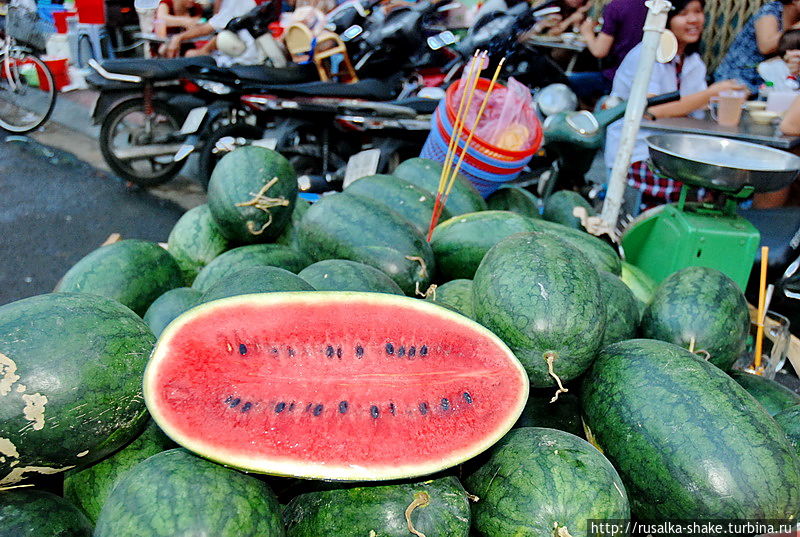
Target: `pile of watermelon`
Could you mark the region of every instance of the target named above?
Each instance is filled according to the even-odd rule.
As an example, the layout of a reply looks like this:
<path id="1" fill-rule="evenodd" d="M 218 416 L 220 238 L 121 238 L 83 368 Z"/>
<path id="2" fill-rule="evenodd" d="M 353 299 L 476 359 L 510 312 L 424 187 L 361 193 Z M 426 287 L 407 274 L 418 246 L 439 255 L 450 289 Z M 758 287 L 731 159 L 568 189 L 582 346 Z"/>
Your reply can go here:
<path id="1" fill-rule="evenodd" d="M 248 146 L 224 156 L 210 180 L 207 204 L 188 211 L 170 232 L 166 245 L 128 239 L 98 248 L 68 270 L 55 292 L 0 306 L 0 536 L 149 537 L 419 537 L 624 535 L 626 524 L 595 528 L 590 521 L 773 520 L 796 522 L 800 512 L 800 396 L 770 380 L 731 369 L 744 352 L 750 329 L 748 306 L 738 286 L 716 270 L 691 266 L 657 285 L 607 243 L 584 232 L 572 209 L 584 203 L 573 193 L 556 193 L 544 207 L 524 189 L 504 186 L 485 201 L 466 180 L 457 180 L 429 243 L 426 238 L 442 168 L 421 158 L 404 161 L 392 174 L 365 177 L 311 205 L 299 198 L 292 165 L 272 150 Z"/>

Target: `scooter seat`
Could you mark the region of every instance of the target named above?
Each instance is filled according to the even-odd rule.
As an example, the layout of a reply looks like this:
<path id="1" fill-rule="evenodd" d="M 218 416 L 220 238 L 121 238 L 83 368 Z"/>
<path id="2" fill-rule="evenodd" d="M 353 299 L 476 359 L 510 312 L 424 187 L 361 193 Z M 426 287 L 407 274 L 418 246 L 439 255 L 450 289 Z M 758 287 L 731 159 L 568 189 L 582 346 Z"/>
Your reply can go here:
<path id="1" fill-rule="evenodd" d="M 419 114 L 432 114 L 435 110 L 439 103 L 439 100 L 419 97 L 414 97 L 393 101 L 388 104 L 391 104 L 410 108 Z"/>
<path id="2" fill-rule="evenodd" d="M 156 59 L 124 59 L 106 60 L 101 63 L 102 68 L 111 73 L 138 76 L 146 79 L 155 80 L 165 80 L 177 78 L 189 67 L 213 67 L 217 65 L 211 56 L 200 56 L 192 58 Z"/>
<path id="3" fill-rule="evenodd" d="M 318 79 L 318 74 L 314 64 L 290 64 L 283 68 L 279 68 L 262 65 L 235 65 L 228 68 L 235 76 L 245 80 L 261 83 L 278 84 L 291 84 L 307 82 L 311 82 Z"/>
<path id="4" fill-rule="evenodd" d="M 800 229 L 800 207 L 780 207 L 769 209 L 752 209 L 740 211 L 740 215 L 747 219 L 750 223 L 758 229 L 761 235 L 761 245 L 769 247 L 769 267 L 786 267 L 797 255 L 797 247 L 792 245 L 792 241 Z M 760 265 L 760 249 L 756 257 L 756 263 Z"/>
<path id="5" fill-rule="evenodd" d="M 320 81 L 293 85 L 284 87 L 269 87 L 274 93 L 320 97 L 330 97 L 364 99 L 380 101 L 390 101 L 396 97 L 395 84 L 383 80 L 371 79 L 365 79 L 352 84 L 345 84 Z"/>

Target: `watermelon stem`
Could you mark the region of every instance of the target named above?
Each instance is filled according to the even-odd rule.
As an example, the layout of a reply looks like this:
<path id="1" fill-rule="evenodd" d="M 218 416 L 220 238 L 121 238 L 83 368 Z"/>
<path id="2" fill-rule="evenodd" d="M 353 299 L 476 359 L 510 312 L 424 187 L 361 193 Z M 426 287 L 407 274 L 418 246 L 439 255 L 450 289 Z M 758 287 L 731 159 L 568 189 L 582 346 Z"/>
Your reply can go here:
<path id="1" fill-rule="evenodd" d="M 427 278 L 427 266 L 424 259 L 418 256 L 405 256 L 406 260 L 414 261 L 418 262 L 421 266 L 418 275 L 421 278 Z"/>
<path id="2" fill-rule="evenodd" d="M 557 353 L 549 351 L 544 354 L 544 358 L 547 363 L 548 367 L 548 371 L 549 375 L 553 377 L 557 381 L 558 389 L 554 396 L 550 401 L 550 403 L 554 403 L 558 400 L 560 393 L 567 393 L 569 390 L 564 387 L 560 378 L 554 371 L 554 362 L 558 357 Z"/>
<path id="3" fill-rule="evenodd" d="M 428 297 L 432 296 L 434 302 L 436 299 L 436 289 L 439 287 L 435 284 L 431 284 L 424 294 L 420 294 L 425 298 L 429 298 Z"/>
<path id="4" fill-rule="evenodd" d="M 430 497 L 428 493 L 424 491 L 414 493 L 414 499 L 405 510 L 405 516 L 409 532 L 419 537 L 427 537 L 423 533 L 416 530 L 411 519 L 412 512 L 419 507 L 426 507 L 430 502 Z"/>
<path id="5" fill-rule="evenodd" d="M 557 522 L 554 522 L 554 526 L 555 532 L 554 530 L 555 537 L 572 537 L 568 530 L 566 526 L 562 526 L 560 527 Z"/>
<path id="6" fill-rule="evenodd" d="M 251 234 L 258 235 L 264 232 L 272 223 L 272 215 L 269 210 L 271 207 L 287 206 L 291 203 L 283 197 L 277 198 L 271 198 L 266 196 L 266 192 L 280 179 L 275 177 L 264 185 L 257 194 L 249 193 L 254 197 L 250 200 L 245 202 L 236 203 L 235 207 L 246 207 L 251 206 L 266 213 L 269 217 L 268 221 L 259 229 L 255 229 L 255 225 L 252 221 L 248 221 L 247 227 Z"/>

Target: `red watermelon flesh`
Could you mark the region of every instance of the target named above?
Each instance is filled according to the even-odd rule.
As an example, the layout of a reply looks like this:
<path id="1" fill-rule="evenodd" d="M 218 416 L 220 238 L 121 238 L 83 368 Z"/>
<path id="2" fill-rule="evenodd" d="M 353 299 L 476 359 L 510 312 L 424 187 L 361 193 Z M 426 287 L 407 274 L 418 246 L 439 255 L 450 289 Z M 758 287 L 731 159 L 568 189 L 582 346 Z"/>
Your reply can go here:
<path id="1" fill-rule="evenodd" d="M 314 292 L 245 295 L 219 300 L 197 307 L 178 318 L 162 334 L 146 370 L 144 392 L 148 408 L 160 427 L 174 440 L 198 454 L 230 466 L 270 474 L 336 480 L 385 480 L 429 474 L 458 464 L 487 449 L 511 429 L 528 399 L 528 378 L 522 366 L 501 340 L 483 327 L 462 316 L 420 300 L 386 294 Z"/>

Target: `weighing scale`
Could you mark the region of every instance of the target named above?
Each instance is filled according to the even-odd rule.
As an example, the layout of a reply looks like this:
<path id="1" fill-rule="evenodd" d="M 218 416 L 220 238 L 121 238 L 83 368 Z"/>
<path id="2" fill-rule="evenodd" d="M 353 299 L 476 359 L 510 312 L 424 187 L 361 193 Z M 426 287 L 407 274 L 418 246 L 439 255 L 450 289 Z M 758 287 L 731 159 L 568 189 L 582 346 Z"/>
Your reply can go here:
<path id="1" fill-rule="evenodd" d="M 710 136 L 670 133 L 647 137 L 651 168 L 660 175 L 683 182 L 679 201 L 648 210 L 634 220 L 622 235 L 621 242 L 627 261 L 640 268 L 658 283 L 677 270 L 690 266 L 704 266 L 721 270 L 745 290 L 760 242 L 759 230 L 736 212 L 738 203 L 755 193 L 772 192 L 789 185 L 800 173 L 800 157 L 771 147 L 735 140 Z M 715 203 L 686 202 L 689 187 L 703 188 L 717 192 Z"/>

